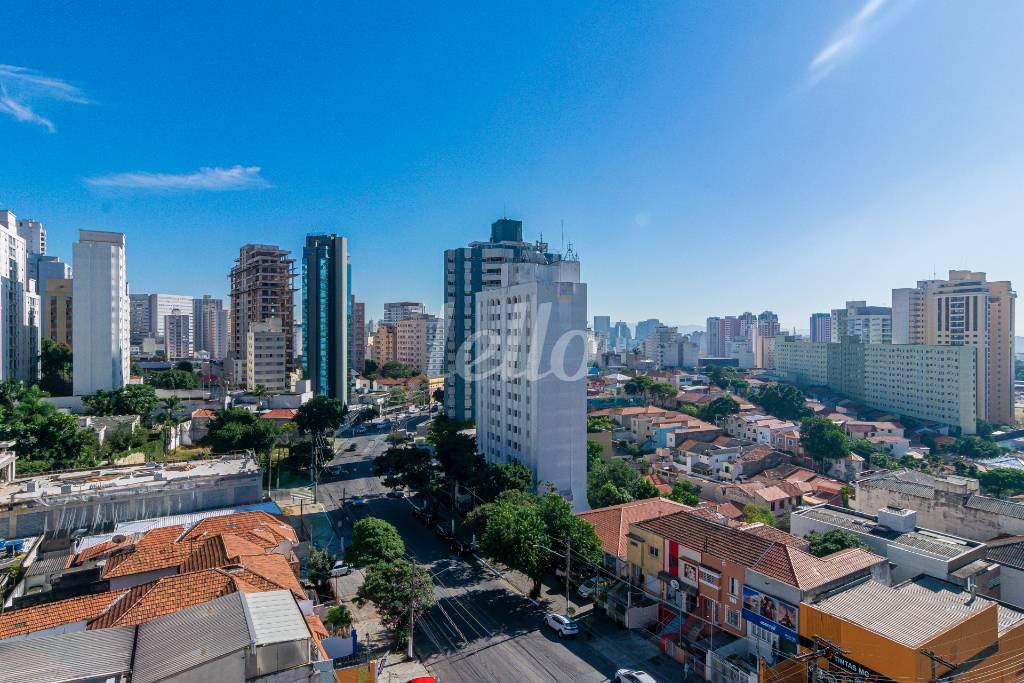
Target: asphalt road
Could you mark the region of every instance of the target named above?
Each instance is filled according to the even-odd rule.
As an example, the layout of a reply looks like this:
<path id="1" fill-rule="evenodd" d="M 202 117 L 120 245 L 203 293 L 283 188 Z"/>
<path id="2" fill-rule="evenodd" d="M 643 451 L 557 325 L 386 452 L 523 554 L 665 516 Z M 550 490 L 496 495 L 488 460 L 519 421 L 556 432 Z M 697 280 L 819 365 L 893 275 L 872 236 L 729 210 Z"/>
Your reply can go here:
<path id="1" fill-rule="evenodd" d="M 411 501 L 387 497 L 388 491 L 372 473 L 372 458 L 387 447 L 383 433 L 338 440 L 338 453 L 331 463 L 341 466 L 341 475 L 320 485 L 323 500 L 332 509 L 355 496 L 366 497 L 366 507 L 348 509 L 351 517 L 376 516 L 395 524 L 405 541 L 407 555 L 430 568 L 436 585 L 437 606 L 417 622 L 414 640 L 415 651 L 431 673 L 446 683 L 589 681 L 609 681 L 619 667 L 645 669 L 659 680 L 677 680 L 679 676 L 669 677 L 679 666 L 656 652 L 642 636 L 617 629 L 601 617 L 596 617 L 590 629 L 594 637 L 563 640 L 542 624 L 546 610 L 510 588 L 507 583 L 473 558 L 460 559 L 446 545 L 411 515 Z M 358 446 L 354 453 L 342 450 L 352 442 Z M 332 517 L 341 518 L 338 510 L 331 510 Z"/>

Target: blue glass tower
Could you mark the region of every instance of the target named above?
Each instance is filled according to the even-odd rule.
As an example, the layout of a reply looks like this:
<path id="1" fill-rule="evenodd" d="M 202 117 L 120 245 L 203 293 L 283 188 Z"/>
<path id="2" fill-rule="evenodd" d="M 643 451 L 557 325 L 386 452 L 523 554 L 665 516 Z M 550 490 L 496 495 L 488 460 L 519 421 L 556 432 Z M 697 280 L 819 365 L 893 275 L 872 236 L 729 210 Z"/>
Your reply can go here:
<path id="1" fill-rule="evenodd" d="M 305 377 L 311 381 L 314 394 L 337 398 L 347 403 L 349 394 L 348 341 L 351 320 L 350 269 L 346 238 L 333 234 L 329 235 L 307 235 L 303 254 L 302 284 L 303 346 L 302 362 Z"/>

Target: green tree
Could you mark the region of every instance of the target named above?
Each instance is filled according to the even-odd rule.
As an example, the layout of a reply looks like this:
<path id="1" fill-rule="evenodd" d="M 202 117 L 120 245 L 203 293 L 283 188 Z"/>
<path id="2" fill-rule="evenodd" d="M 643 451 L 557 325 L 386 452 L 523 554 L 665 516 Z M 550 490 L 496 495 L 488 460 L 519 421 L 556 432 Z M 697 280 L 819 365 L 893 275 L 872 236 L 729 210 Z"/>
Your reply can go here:
<path id="1" fill-rule="evenodd" d="M 217 454 L 245 450 L 251 450 L 261 455 L 267 455 L 275 446 L 280 430 L 271 421 L 261 419 L 252 412 L 242 409 L 218 410 L 214 418 L 209 422 L 206 441 Z"/>
<path id="2" fill-rule="evenodd" d="M 432 607 L 435 602 L 434 588 L 429 570 L 425 567 L 404 561 L 395 561 L 371 566 L 365 573 L 365 580 L 356 593 L 356 603 L 361 606 L 369 603 L 373 604 L 381 618 L 381 624 L 392 633 L 398 645 L 407 642 L 411 619 L 415 620 Z"/>
<path id="3" fill-rule="evenodd" d="M 979 473 L 975 470 L 977 476 L 983 489 L 988 493 L 995 496 L 1016 495 L 1024 491 L 1024 471 L 1008 468 L 994 468 L 985 472 Z"/>
<path id="4" fill-rule="evenodd" d="M 700 488 L 696 485 L 689 481 L 688 480 L 678 481 L 674 484 L 671 492 L 667 497 L 672 500 L 690 506 L 697 506 L 700 502 Z"/>
<path id="5" fill-rule="evenodd" d="M 801 422 L 800 443 L 807 455 L 822 465 L 828 462 L 844 458 L 849 452 L 848 441 L 846 436 L 838 425 L 825 418 L 817 417 L 807 417 Z"/>
<path id="6" fill-rule="evenodd" d="M 804 394 L 795 386 L 788 384 L 771 384 L 763 388 L 754 395 L 752 400 L 769 414 L 781 420 L 796 420 L 811 416 L 813 412 L 806 406 Z"/>
<path id="7" fill-rule="evenodd" d="M 101 390 L 90 396 L 83 397 L 83 404 L 86 410 L 87 414 L 99 416 L 116 415 L 139 415 L 142 420 L 148 424 L 152 422 L 160 403 L 153 385 L 126 385 L 120 389 L 109 391 Z"/>
<path id="8" fill-rule="evenodd" d="M 976 435 L 980 438 L 986 440 L 990 440 L 994 431 L 994 427 L 990 422 L 980 419 L 976 420 Z"/>
<path id="9" fill-rule="evenodd" d="M 170 431 L 176 428 L 180 423 L 175 413 L 181 406 L 181 402 L 174 396 L 161 400 L 162 408 L 162 413 L 161 422 L 167 430 L 167 439 L 164 450 L 166 451 L 166 444 L 171 441 Z"/>
<path id="10" fill-rule="evenodd" d="M 175 369 L 183 372 L 194 373 L 194 366 L 190 361 L 186 360 L 182 360 L 175 364 Z"/>
<path id="11" fill-rule="evenodd" d="M 444 403 L 444 399 L 445 393 L 444 389 L 440 388 L 434 390 L 431 396 L 434 402 L 442 404 Z"/>
<path id="12" fill-rule="evenodd" d="M 413 377 L 421 373 L 416 369 L 397 361 L 388 361 L 378 369 L 378 375 L 385 378 L 398 379 Z"/>
<path id="13" fill-rule="evenodd" d="M 707 422 L 716 423 L 721 419 L 729 415 L 736 414 L 739 412 L 739 404 L 731 395 L 724 395 L 716 398 L 704 405 L 699 411 L 699 418 Z"/>
<path id="14" fill-rule="evenodd" d="M 742 521 L 750 523 L 760 523 L 768 525 L 775 526 L 777 521 L 773 513 L 766 506 L 758 504 L 746 504 L 743 509 Z"/>
<path id="15" fill-rule="evenodd" d="M 27 389 L 24 383 L 20 380 L 5 380 L 0 383 L 0 409 L 8 411 L 12 411 L 19 402 L 25 397 Z"/>
<path id="16" fill-rule="evenodd" d="M 432 495 L 434 469 L 430 454 L 427 450 L 413 446 L 404 445 L 389 448 L 380 455 L 374 458 L 373 465 L 375 475 L 383 478 L 384 484 L 389 487 L 404 486 L 418 494 Z"/>
<path id="17" fill-rule="evenodd" d="M 720 388 L 725 389 L 729 387 L 730 382 L 734 380 L 736 376 L 735 370 L 729 367 L 718 365 L 712 365 L 706 368 L 706 372 L 712 384 Z"/>
<path id="18" fill-rule="evenodd" d="M 324 622 L 330 633 L 337 635 L 346 635 L 349 633 L 353 620 L 351 613 L 347 606 L 343 604 L 339 604 L 327 610 L 325 617 Z"/>
<path id="19" fill-rule="evenodd" d="M 870 458 L 878 452 L 873 443 L 865 439 L 849 440 L 849 450 L 865 458 Z"/>
<path id="20" fill-rule="evenodd" d="M 345 554 L 346 561 L 358 567 L 362 567 L 380 562 L 389 562 L 399 560 L 403 557 L 405 550 L 405 545 L 401 536 L 396 528 L 391 524 L 383 519 L 372 517 L 368 517 L 359 520 L 352 527 L 352 542 Z"/>
<path id="21" fill-rule="evenodd" d="M 364 363 L 363 376 L 368 378 L 375 376 L 378 370 L 378 365 L 375 360 L 367 359 Z"/>
<path id="22" fill-rule="evenodd" d="M 644 500 L 652 498 L 659 497 L 660 494 L 656 486 L 649 480 L 644 477 L 639 477 L 630 488 L 630 495 L 635 500 Z"/>
<path id="23" fill-rule="evenodd" d="M 531 492 L 534 487 L 533 477 L 530 469 L 521 463 L 517 462 L 490 465 L 482 470 L 475 487 L 478 496 L 485 500 L 494 500 L 502 493 L 508 491 Z"/>
<path id="24" fill-rule="evenodd" d="M 260 407 L 264 405 L 266 400 L 271 396 L 271 393 L 265 385 L 257 383 L 250 393 L 256 398 Z"/>
<path id="25" fill-rule="evenodd" d="M 52 396 L 69 396 L 72 392 L 72 381 L 73 359 L 71 349 L 49 338 L 43 338 L 41 342 L 40 364 L 41 374 L 39 384 L 42 389 Z"/>
<path id="26" fill-rule="evenodd" d="M 646 375 L 637 375 L 626 382 L 623 388 L 626 394 L 633 396 L 640 396 L 649 402 L 652 388 L 654 387 L 655 381 L 650 377 Z"/>
<path id="27" fill-rule="evenodd" d="M 557 567 L 564 566 L 564 558 L 555 553 L 562 553 L 564 549 L 561 544 L 568 540 L 573 558 L 584 573 L 591 574 L 593 565 L 599 565 L 602 557 L 601 543 L 593 526 L 575 515 L 569 503 L 556 492 L 550 491 L 539 498 L 538 509 L 545 526 L 547 541 L 542 544 L 553 550 L 548 555 L 548 572 Z"/>
<path id="28" fill-rule="evenodd" d="M 870 547 L 860 541 L 857 536 L 845 530 L 835 529 L 827 532 L 810 531 L 804 538 L 810 543 L 810 553 L 817 557 L 824 557 L 848 548 L 862 548 L 870 551 Z"/>
<path id="29" fill-rule="evenodd" d="M 427 435 L 427 440 L 434 445 L 434 452 L 443 472 L 445 479 L 451 482 L 458 482 L 464 485 L 476 484 L 485 465 L 482 458 L 478 455 L 475 437 L 463 433 L 467 425 L 440 415 L 434 421 Z"/>
<path id="30" fill-rule="evenodd" d="M 498 502 L 490 512 L 481 541 L 481 548 L 486 554 L 502 563 L 527 575 L 533 581 L 532 596 L 539 595 L 541 579 L 548 564 L 549 552 L 542 548 L 547 545 L 546 528 L 543 518 L 536 505 L 516 505 L 506 502 Z"/>
<path id="31" fill-rule="evenodd" d="M 657 403 L 664 403 L 674 398 L 678 392 L 676 388 L 671 384 L 664 382 L 655 382 L 651 387 L 649 391 L 652 400 Z"/>
<path id="32" fill-rule="evenodd" d="M 348 411 L 347 406 L 340 400 L 326 396 L 320 395 L 304 403 L 297 411 L 294 420 L 300 432 L 304 434 L 323 435 L 332 434 L 340 428 Z"/>
<path id="33" fill-rule="evenodd" d="M 313 548 L 310 552 L 307 561 L 307 578 L 317 587 L 318 591 L 323 591 L 328 583 L 330 576 L 330 572 L 335 561 L 335 557 L 331 555 L 324 549 Z"/>
<path id="34" fill-rule="evenodd" d="M 967 458 L 978 459 L 982 459 L 998 457 L 1002 453 L 1002 449 L 995 443 L 976 436 L 962 436 L 956 438 L 953 442 L 948 444 L 943 447 L 944 451 L 962 456 Z"/>
<path id="35" fill-rule="evenodd" d="M 605 481 L 595 486 L 588 488 L 588 501 L 592 508 L 599 508 L 631 502 L 634 500 L 629 491 L 616 485 L 611 481 Z"/>
<path id="36" fill-rule="evenodd" d="M 589 440 L 587 442 L 587 466 L 588 472 L 596 466 L 600 465 L 603 461 L 603 453 L 604 449 L 602 444 Z"/>
<path id="37" fill-rule="evenodd" d="M 146 378 L 146 383 L 158 388 L 167 390 L 186 389 L 192 389 L 199 386 L 199 382 L 195 375 L 191 372 L 187 372 L 177 369 L 170 369 L 154 373 Z"/>
<path id="38" fill-rule="evenodd" d="M 596 417 L 587 417 L 587 433 L 593 433 L 605 431 L 613 431 L 614 425 L 610 416 L 600 416 Z"/>

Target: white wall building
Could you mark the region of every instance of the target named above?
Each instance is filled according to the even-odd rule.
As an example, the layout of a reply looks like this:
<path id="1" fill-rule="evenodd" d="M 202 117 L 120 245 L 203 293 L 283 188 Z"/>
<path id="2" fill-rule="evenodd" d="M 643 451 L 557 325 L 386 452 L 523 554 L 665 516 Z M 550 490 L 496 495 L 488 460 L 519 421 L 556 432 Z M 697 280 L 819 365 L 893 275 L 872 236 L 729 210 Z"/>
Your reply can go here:
<path id="1" fill-rule="evenodd" d="M 75 395 L 90 395 L 101 389 L 106 390 L 118 389 L 125 385 L 129 376 L 130 354 L 130 309 L 126 267 L 125 234 L 116 232 L 80 230 L 80 240 L 73 245 L 73 264 L 75 276 L 73 282 L 73 338 L 75 342 L 73 361 L 73 386 Z"/>
<path id="2" fill-rule="evenodd" d="M 7 257 L 0 260 L 0 349 L 0 380 L 19 379 L 30 383 L 39 377 L 38 357 L 40 350 L 40 303 L 35 281 L 28 276 L 28 251 L 25 239 L 19 235 L 18 222 L 15 215 L 9 211 L 0 211 L 0 252 Z"/>
<path id="3" fill-rule="evenodd" d="M 192 316 L 193 348 L 196 352 L 207 351 L 211 360 L 221 360 L 226 356 L 228 335 L 227 312 L 224 308 L 222 300 L 205 295 L 201 298 L 193 299 Z"/>
<path id="4" fill-rule="evenodd" d="M 184 295 L 164 294 L 149 294 L 150 320 L 151 327 L 150 334 L 160 337 L 165 334 L 165 318 L 173 313 L 175 309 L 183 313 L 190 313 L 193 308 L 193 297 Z M 190 335 L 194 333 L 190 330 Z"/>
<path id="5" fill-rule="evenodd" d="M 280 318 L 270 318 L 261 322 L 250 322 L 247 331 L 247 357 L 249 361 L 245 363 L 245 382 L 247 391 L 254 391 L 257 385 L 263 385 L 268 391 L 278 393 L 288 391 L 287 354 L 287 336 L 291 332 L 282 330 L 282 324 Z"/>
<path id="6" fill-rule="evenodd" d="M 520 462 L 529 467 L 540 492 L 549 482 L 578 510 L 587 509 L 586 486 L 586 350 L 587 332 L 586 285 L 579 282 L 579 263 L 571 260 L 552 263 L 501 263 L 503 285 L 476 295 L 475 316 L 477 333 L 474 368 L 478 447 L 490 463 Z"/>

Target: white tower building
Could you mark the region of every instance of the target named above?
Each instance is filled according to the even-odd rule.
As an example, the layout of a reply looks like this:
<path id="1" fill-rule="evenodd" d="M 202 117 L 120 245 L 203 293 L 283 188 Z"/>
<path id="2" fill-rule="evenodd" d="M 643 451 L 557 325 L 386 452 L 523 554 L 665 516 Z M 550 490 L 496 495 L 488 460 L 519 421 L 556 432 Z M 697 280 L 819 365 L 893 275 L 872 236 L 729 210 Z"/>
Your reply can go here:
<path id="1" fill-rule="evenodd" d="M 75 395 L 88 395 L 100 390 L 111 390 L 123 387 L 129 376 L 130 354 L 130 308 L 126 268 L 125 234 L 116 232 L 80 230 L 80 240 L 73 245 L 73 266 L 75 275 L 73 281 L 73 338 L 75 342 L 73 362 L 73 387 Z"/>
<path id="2" fill-rule="evenodd" d="M 478 447 L 489 463 L 519 462 L 531 469 L 538 492 L 550 484 L 578 510 L 586 510 L 586 359 L 587 333 L 586 285 L 579 282 L 579 261 L 560 261 L 553 263 L 505 263 L 500 265 L 502 286 L 476 294 L 475 300 L 476 339 L 474 361 L 475 392 Z"/>

